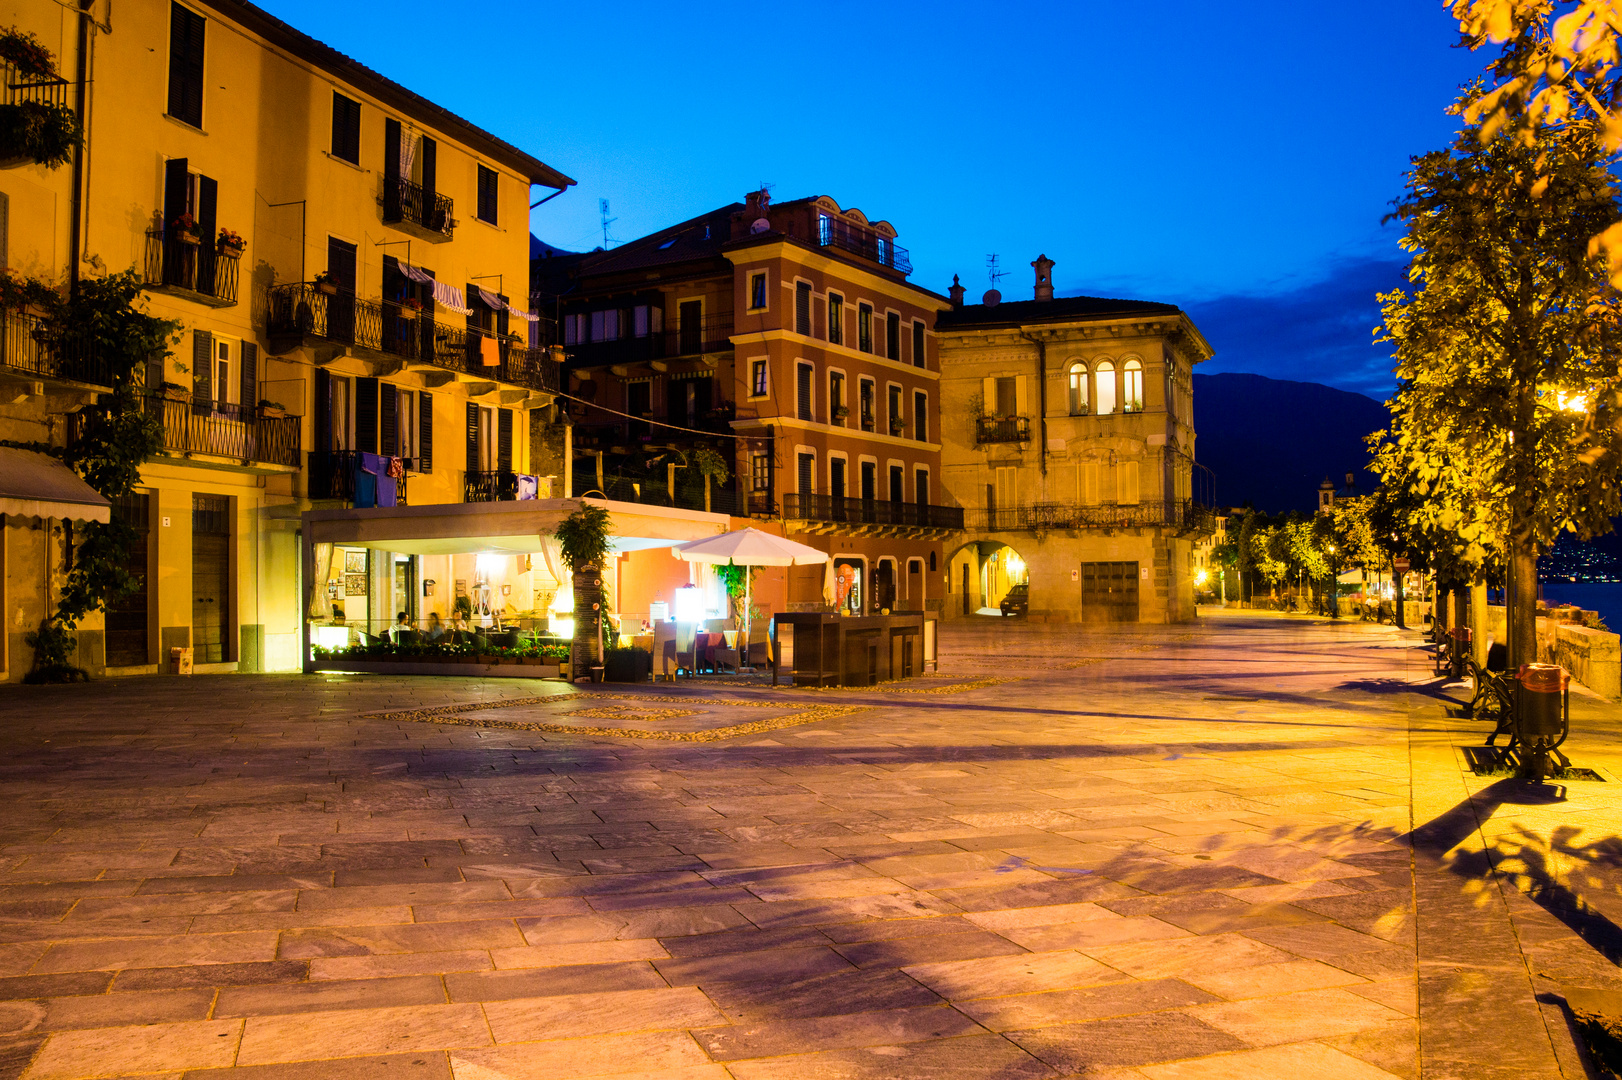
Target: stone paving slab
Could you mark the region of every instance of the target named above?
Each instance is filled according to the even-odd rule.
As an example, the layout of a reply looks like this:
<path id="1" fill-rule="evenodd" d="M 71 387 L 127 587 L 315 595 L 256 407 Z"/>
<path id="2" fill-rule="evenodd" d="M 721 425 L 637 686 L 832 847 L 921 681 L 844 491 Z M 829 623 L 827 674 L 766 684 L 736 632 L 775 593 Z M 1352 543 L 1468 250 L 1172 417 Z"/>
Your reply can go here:
<path id="1" fill-rule="evenodd" d="M 995 620 L 943 628 L 941 673 L 900 686 L 808 691 L 731 678 L 592 689 L 516 680 L 325 676 L 114 679 L 88 687 L 9 688 L 0 738 L 0 1080 L 134 1076 L 259 1080 L 402 1076 L 438 1080 L 516 1078 L 1089 1077 L 1095 1080 L 1219 1080 L 1231 1077 L 1584 1077 L 1589 1067 L 1562 1007 L 1562 987 L 1622 988 L 1621 726 L 1614 706 L 1580 697 L 1570 754 L 1611 780 L 1540 791 L 1467 773 L 1460 749 L 1485 733 L 1457 716 L 1414 636 L 1378 626 L 1219 614 L 1188 627 L 1045 628 Z"/>

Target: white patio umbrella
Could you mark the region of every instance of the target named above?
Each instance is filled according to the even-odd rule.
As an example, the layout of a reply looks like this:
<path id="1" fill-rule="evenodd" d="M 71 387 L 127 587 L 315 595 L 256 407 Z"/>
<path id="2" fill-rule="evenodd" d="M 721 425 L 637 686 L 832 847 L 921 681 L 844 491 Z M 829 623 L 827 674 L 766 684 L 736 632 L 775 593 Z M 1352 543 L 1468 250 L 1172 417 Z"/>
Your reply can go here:
<path id="1" fill-rule="evenodd" d="M 750 527 L 677 545 L 670 549 L 675 557 L 685 561 L 718 565 L 736 564 L 745 567 L 811 565 L 830 562 L 828 554 L 802 544 Z M 750 579 L 745 573 L 744 639 L 747 643 L 750 624 Z"/>

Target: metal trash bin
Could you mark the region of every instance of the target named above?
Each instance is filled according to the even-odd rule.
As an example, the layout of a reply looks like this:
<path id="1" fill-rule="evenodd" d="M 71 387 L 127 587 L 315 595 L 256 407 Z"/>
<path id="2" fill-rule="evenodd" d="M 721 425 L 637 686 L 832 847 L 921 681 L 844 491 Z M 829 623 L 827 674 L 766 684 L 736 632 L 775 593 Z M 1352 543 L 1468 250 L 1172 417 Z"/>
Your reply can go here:
<path id="1" fill-rule="evenodd" d="M 1465 626 L 1456 626 L 1449 629 L 1451 641 L 1448 656 L 1451 676 L 1455 680 L 1464 678 L 1466 667 L 1465 658 L 1471 651 L 1473 640 L 1473 629 Z"/>
<path id="2" fill-rule="evenodd" d="M 179 675 L 191 675 L 193 671 L 193 649 L 189 647 L 172 647 L 169 651 L 169 662 L 170 674 Z"/>
<path id="3" fill-rule="evenodd" d="M 1523 774 L 1540 783 L 1550 772 L 1550 754 L 1567 764 L 1557 749 L 1568 733 L 1569 723 L 1566 709 L 1570 676 L 1562 667 L 1546 664 L 1529 664 L 1521 666 L 1516 677 L 1520 688 L 1516 696 L 1516 729 Z"/>

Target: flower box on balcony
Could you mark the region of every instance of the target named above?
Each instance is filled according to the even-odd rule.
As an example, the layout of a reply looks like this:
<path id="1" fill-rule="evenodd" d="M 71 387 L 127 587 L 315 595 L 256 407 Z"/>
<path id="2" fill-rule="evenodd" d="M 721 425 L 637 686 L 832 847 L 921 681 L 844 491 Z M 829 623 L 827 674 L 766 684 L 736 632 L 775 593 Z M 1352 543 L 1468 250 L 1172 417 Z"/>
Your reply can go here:
<path id="1" fill-rule="evenodd" d="M 848 407 L 842 406 L 836 406 L 833 410 L 833 416 L 836 418 L 842 419 L 849 416 L 849 411 Z"/>
<path id="2" fill-rule="evenodd" d="M 282 406 L 261 405 L 258 407 L 258 416 L 262 419 L 285 419 L 288 415 L 286 411 Z"/>
<path id="3" fill-rule="evenodd" d="M 175 383 L 166 382 L 162 384 L 162 396 L 167 400 L 181 402 L 191 401 L 192 392 L 187 388 Z"/>

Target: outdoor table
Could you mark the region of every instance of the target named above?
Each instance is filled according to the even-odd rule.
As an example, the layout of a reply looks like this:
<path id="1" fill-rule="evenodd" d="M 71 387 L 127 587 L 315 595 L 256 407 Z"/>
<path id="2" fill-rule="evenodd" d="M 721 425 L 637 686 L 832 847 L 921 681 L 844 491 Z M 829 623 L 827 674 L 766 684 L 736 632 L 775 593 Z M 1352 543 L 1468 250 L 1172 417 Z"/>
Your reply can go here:
<path id="1" fill-rule="evenodd" d="M 772 623 L 773 647 L 773 685 L 778 678 L 778 665 L 785 651 L 792 654 L 792 680 L 794 685 L 830 686 L 866 686 L 878 682 L 911 677 L 924 671 L 924 614 L 920 612 L 898 612 L 885 616 L 841 616 L 833 613 L 775 613 Z"/>

